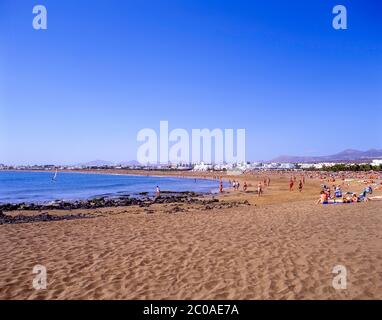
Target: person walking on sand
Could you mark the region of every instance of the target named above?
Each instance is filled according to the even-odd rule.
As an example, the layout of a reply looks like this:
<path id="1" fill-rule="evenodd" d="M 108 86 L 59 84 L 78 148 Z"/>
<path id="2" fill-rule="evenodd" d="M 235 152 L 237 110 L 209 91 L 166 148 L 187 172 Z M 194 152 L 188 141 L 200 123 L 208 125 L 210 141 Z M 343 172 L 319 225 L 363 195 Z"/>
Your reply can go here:
<path id="1" fill-rule="evenodd" d="M 289 191 L 293 191 L 293 188 L 294 184 L 293 179 L 291 179 L 289 185 Z"/>
<path id="2" fill-rule="evenodd" d="M 247 184 L 248 183 L 244 182 L 243 187 L 244 192 L 248 191 L 247 190 Z"/>
<path id="3" fill-rule="evenodd" d="M 302 179 L 301 181 L 300 179 L 298 187 L 300 193 L 302 191 L 303 187 Z"/>
<path id="4" fill-rule="evenodd" d="M 159 198 L 160 196 L 160 189 L 158 185 L 156 188 L 156 198 Z"/>
<path id="5" fill-rule="evenodd" d="M 258 197 L 260 197 L 262 193 L 262 183 L 263 182 L 259 181 L 257 190 L 258 192 Z"/>

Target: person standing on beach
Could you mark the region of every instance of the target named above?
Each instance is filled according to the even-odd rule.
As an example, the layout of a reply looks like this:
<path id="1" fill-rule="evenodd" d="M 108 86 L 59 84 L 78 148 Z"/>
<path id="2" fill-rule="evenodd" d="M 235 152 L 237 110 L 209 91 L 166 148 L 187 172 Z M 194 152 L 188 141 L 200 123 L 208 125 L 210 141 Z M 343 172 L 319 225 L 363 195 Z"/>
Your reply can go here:
<path id="1" fill-rule="evenodd" d="M 303 184 L 301 179 L 299 182 L 299 187 L 298 185 L 299 192 L 301 192 L 303 188 Z"/>
<path id="2" fill-rule="evenodd" d="M 159 198 L 160 196 L 160 189 L 158 185 L 156 188 L 156 198 Z"/>
<path id="3" fill-rule="evenodd" d="M 245 181 L 243 187 L 244 192 L 248 191 L 247 190 L 247 184 Z"/>
<path id="4" fill-rule="evenodd" d="M 331 197 L 331 190 L 330 186 L 327 186 L 326 188 L 326 192 L 329 200 Z"/>
<path id="5" fill-rule="evenodd" d="M 263 182 L 259 181 L 257 190 L 258 192 L 258 197 L 260 197 L 262 193 L 262 183 Z"/>
<path id="6" fill-rule="evenodd" d="M 289 191 L 293 191 L 293 187 L 294 183 L 292 177 L 290 180 L 289 187 Z"/>

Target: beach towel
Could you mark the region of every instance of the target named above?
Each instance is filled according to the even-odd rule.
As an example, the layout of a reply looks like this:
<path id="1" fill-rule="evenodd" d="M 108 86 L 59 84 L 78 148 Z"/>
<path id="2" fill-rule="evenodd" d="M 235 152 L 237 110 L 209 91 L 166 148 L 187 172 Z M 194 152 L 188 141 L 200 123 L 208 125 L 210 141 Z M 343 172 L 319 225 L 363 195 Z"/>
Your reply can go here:
<path id="1" fill-rule="evenodd" d="M 368 197 L 369 200 L 376 201 L 382 201 L 382 196 L 375 196 L 371 197 Z"/>

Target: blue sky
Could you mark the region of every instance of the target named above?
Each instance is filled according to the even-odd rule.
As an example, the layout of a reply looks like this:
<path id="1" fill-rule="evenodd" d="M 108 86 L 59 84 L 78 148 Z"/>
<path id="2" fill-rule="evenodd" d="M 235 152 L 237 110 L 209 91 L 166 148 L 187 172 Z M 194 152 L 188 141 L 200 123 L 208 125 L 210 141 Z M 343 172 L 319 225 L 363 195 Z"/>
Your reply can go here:
<path id="1" fill-rule="evenodd" d="M 168 120 L 170 129 L 215 128 L 246 128 L 247 160 L 270 159 L 281 154 L 304 155 L 326 155 L 350 148 L 363 149 L 382 148 L 381 120 L 382 116 L 382 4 L 379 0 L 245 1 L 200 0 L 178 1 L 65 1 L 49 0 L 29 1 L 0 0 L 0 163 L 18 164 L 31 163 L 76 163 L 98 159 L 121 161 L 135 159 L 137 150 L 136 133 L 143 128 L 159 129 L 159 120 Z M 48 11 L 48 30 L 35 31 L 32 27 L 32 7 L 37 4 L 44 4 Z M 338 4 L 346 5 L 348 12 L 348 30 L 332 29 L 332 8 Z"/>

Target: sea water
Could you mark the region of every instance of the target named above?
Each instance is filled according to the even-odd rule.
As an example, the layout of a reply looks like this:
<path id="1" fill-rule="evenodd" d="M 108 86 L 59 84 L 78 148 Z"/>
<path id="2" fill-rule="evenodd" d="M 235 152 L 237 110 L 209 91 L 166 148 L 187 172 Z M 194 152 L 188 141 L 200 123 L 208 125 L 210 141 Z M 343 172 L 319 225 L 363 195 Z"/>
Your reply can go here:
<path id="1" fill-rule="evenodd" d="M 150 195 L 155 193 L 156 186 L 159 186 L 162 191 L 190 191 L 206 193 L 217 192 L 219 185 L 218 181 L 203 179 L 186 178 L 145 176 L 135 175 L 111 174 L 58 172 L 56 179 L 54 179 L 54 172 L 36 172 L 14 171 L 0 171 L 0 203 L 42 203 L 55 200 L 70 200 L 88 199 L 93 197 L 127 195 L 135 196 L 142 192 L 146 192 Z"/>

